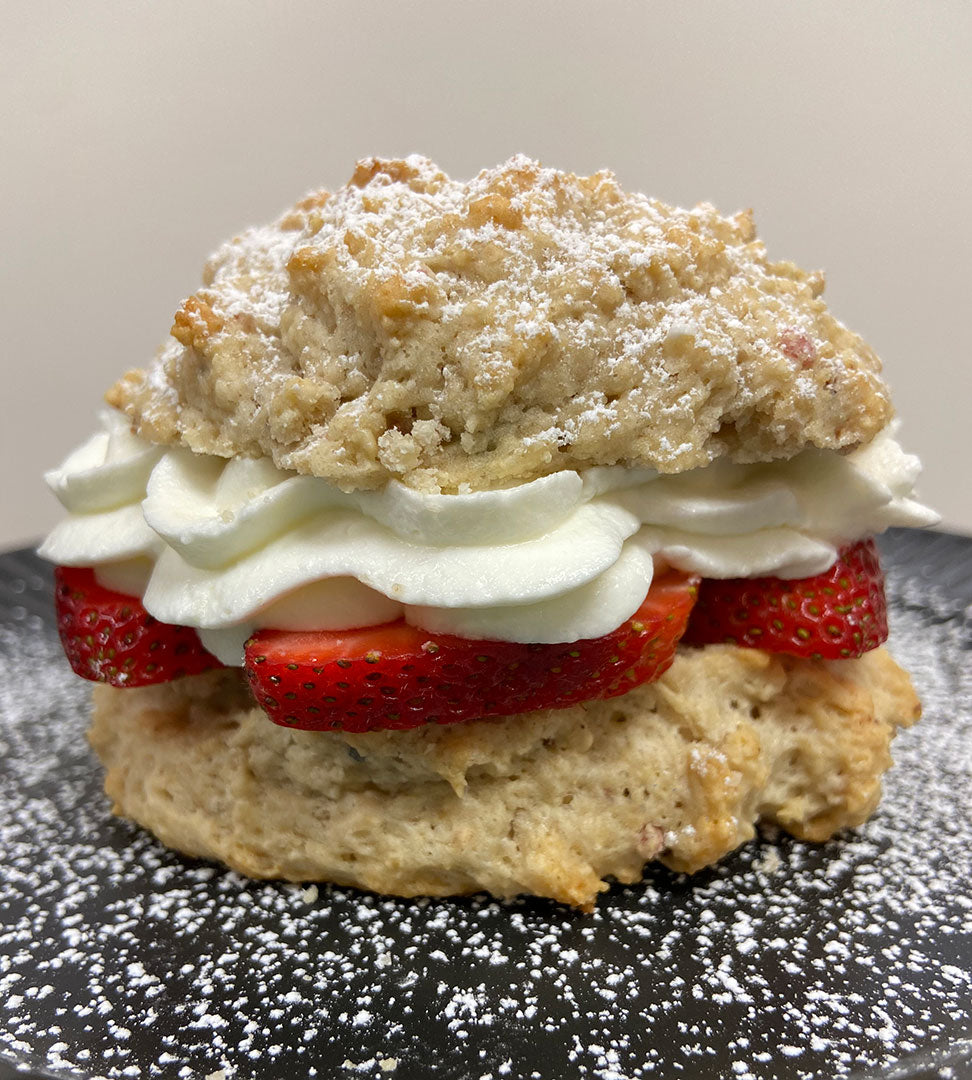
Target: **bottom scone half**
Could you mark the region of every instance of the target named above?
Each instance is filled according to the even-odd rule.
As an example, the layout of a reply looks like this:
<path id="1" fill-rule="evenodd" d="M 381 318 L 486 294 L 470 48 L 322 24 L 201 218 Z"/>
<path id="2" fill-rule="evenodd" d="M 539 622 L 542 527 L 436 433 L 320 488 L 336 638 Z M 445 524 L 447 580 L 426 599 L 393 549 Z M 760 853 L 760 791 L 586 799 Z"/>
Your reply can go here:
<path id="1" fill-rule="evenodd" d="M 806 660 L 729 646 L 680 649 L 674 664 L 659 680 L 612 699 L 498 719 L 368 734 L 300 731 L 277 726 L 255 705 L 238 670 L 221 670 L 135 690 L 96 686 L 91 742 L 107 768 L 106 788 L 116 811 L 148 828 L 169 846 L 192 856 L 215 859 L 252 877 L 331 882 L 402 896 L 463 894 L 484 890 L 500 898 L 530 893 L 589 909 L 610 878 L 634 883 L 652 859 L 686 873 L 707 866 L 752 837 L 758 821 L 773 822 L 800 838 L 818 841 L 864 821 L 876 806 L 895 728 L 912 724 L 921 711 L 908 677 L 882 647 L 855 660 Z"/>

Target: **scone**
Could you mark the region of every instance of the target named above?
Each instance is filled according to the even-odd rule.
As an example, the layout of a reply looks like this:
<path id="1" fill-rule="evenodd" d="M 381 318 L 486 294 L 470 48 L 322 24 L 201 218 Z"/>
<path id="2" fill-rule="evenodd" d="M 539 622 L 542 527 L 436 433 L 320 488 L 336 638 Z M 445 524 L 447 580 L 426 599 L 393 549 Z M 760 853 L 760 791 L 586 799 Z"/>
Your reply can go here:
<path id="1" fill-rule="evenodd" d="M 881 647 L 887 635 L 883 584 L 872 535 L 891 525 L 930 525 L 936 517 L 911 497 L 919 463 L 899 447 L 876 355 L 825 310 L 822 276 L 768 260 L 747 213 L 724 219 L 710 205 L 682 211 L 621 190 L 609 172 L 577 178 L 519 156 L 462 184 L 415 157 L 361 162 L 345 188 L 308 196 L 273 225 L 244 232 L 215 254 L 152 365 L 125 375 L 110 391 L 101 430 L 47 478 L 69 513 L 40 549 L 57 566 L 58 625 L 73 669 L 96 682 L 92 736 L 115 808 L 184 853 L 216 859 L 253 876 L 337 882 L 400 895 L 534 894 L 589 908 L 609 878 L 636 882 L 649 860 L 694 872 L 748 840 L 761 819 L 815 841 L 862 822 L 875 809 L 894 731 L 921 711 L 907 676 Z"/>

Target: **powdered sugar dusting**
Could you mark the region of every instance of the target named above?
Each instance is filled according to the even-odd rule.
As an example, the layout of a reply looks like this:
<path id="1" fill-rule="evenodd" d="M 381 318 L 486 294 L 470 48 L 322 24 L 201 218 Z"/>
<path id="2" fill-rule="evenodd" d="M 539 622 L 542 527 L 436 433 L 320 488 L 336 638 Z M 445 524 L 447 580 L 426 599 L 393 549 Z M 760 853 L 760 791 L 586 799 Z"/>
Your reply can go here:
<path id="1" fill-rule="evenodd" d="M 895 615 L 893 648 L 915 673 L 927 710 L 921 725 L 899 737 L 883 807 L 866 827 L 821 849 L 767 835 L 718 869 L 690 880 L 653 869 L 642 886 L 615 889 L 590 916 L 542 902 L 398 901 L 340 889 L 259 883 L 169 854 L 140 830 L 109 817 L 96 764 L 83 742 L 87 693 L 62 664 L 45 610 L 47 575 L 32 558 L 5 559 L 9 576 L 0 587 L 0 647 L 9 675 L 0 686 L 0 850 L 0 1062 L 45 1068 L 60 1077 L 153 1077 L 222 1080 L 298 1077 L 587 1077 L 609 1080 L 676 1076 L 749 1079 L 912 1075 L 912 1058 L 944 1077 L 962 1075 L 972 1018 L 972 831 L 967 808 L 972 770 L 972 672 L 968 671 L 970 583 L 941 569 L 968 561 L 968 542 L 901 532 L 892 538 L 892 551 L 908 552 L 913 576 L 892 579 Z"/>
<path id="2" fill-rule="evenodd" d="M 578 177 L 519 155 L 464 182 L 451 179 L 425 157 L 360 161 L 346 186 L 305 197 L 275 223 L 246 231 L 219 249 L 206 266 L 203 285 L 175 313 L 170 344 L 147 373 L 132 373 L 113 388 L 111 398 L 149 439 L 212 454 L 270 457 L 281 467 L 330 479 L 346 490 L 378 488 L 392 476 L 426 491 L 508 487 L 562 469 L 626 463 L 676 474 L 727 457 L 743 463 L 791 456 L 807 446 L 840 449 L 868 442 L 890 419 L 890 404 L 872 350 L 828 314 L 819 298 L 823 278 L 768 259 L 747 212 L 725 217 L 706 203 L 684 210 L 623 190 L 609 171 Z"/>

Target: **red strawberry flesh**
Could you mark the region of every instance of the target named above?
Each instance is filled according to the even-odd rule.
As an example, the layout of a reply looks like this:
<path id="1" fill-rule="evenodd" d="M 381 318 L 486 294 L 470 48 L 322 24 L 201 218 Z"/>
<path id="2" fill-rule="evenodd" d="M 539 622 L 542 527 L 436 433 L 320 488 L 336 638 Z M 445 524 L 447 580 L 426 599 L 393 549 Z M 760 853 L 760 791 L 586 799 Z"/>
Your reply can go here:
<path id="1" fill-rule="evenodd" d="M 728 643 L 814 659 L 854 659 L 884 643 L 888 635 L 884 578 L 873 538 L 843 548 L 833 566 L 825 573 L 808 578 L 788 580 L 772 577 L 703 581 L 683 642 L 692 645 Z"/>
<path id="2" fill-rule="evenodd" d="M 698 579 L 671 571 L 653 584 L 643 604 L 631 619 L 605 637 L 566 644 L 527 644 L 473 640 L 423 631 L 401 621 L 359 630 L 332 632 L 260 631 L 246 643 L 244 664 L 255 696 L 272 720 L 281 725 L 312 730 L 363 731 L 410 728 L 429 723 L 443 724 L 577 704 L 586 700 L 616 696 L 660 676 L 671 663 L 695 599 Z"/>
<path id="3" fill-rule="evenodd" d="M 93 570 L 86 568 L 56 567 L 55 572 L 55 600 L 58 629 L 65 652 L 73 670 L 84 678 L 120 687 L 135 687 L 160 683 L 224 666 L 204 649 L 194 628 L 161 623 L 148 614 L 138 598 L 107 589 L 98 583 Z"/>

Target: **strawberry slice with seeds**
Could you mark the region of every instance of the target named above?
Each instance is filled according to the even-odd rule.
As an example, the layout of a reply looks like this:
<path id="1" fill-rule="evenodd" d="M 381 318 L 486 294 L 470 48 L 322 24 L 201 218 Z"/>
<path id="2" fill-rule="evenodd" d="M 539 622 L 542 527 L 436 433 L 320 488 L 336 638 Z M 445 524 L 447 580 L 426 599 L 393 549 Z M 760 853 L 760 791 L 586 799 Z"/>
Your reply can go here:
<path id="1" fill-rule="evenodd" d="M 670 666 L 696 596 L 698 578 L 671 571 L 652 584 L 647 597 L 635 615 L 607 636 L 565 644 L 528 644 L 474 640 L 423 631 L 402 621 L 349 631 L 296 632 L 260 630 L 246 643 L 244 664 L 254 696 L 275 723 L 300 729 L 363 732 L 384 729 L 406 729 L 429 723 L 444 724 L 576 704 L 586 700 L 616 696 L 659 676 Z"/>
<path id="2" fill-rule="evenodd" d="M 160 683 L 224 666 L 204 649 L 194 629 L 160 622 L 149 615 L 138 598 L 110 590 L 100 585 L 90 568 L 56 567 L 55 572 L 55 601 L 58 630 L 65 652 L 73 670 L 84 678 L 120 687 L 135 687 Z"/>
<path id="3" fill-rule="evenodd" d="M 683 641 L 692 645 L 728 643 L 814 659 L 853 659 L 883 644 L 888 635 L 884 578 L 873 538 L 843 548 L 833 566 L 825 573 L 808 578 L 788 580 L 772 577 L 748 579 L 704 580 Z"/>

